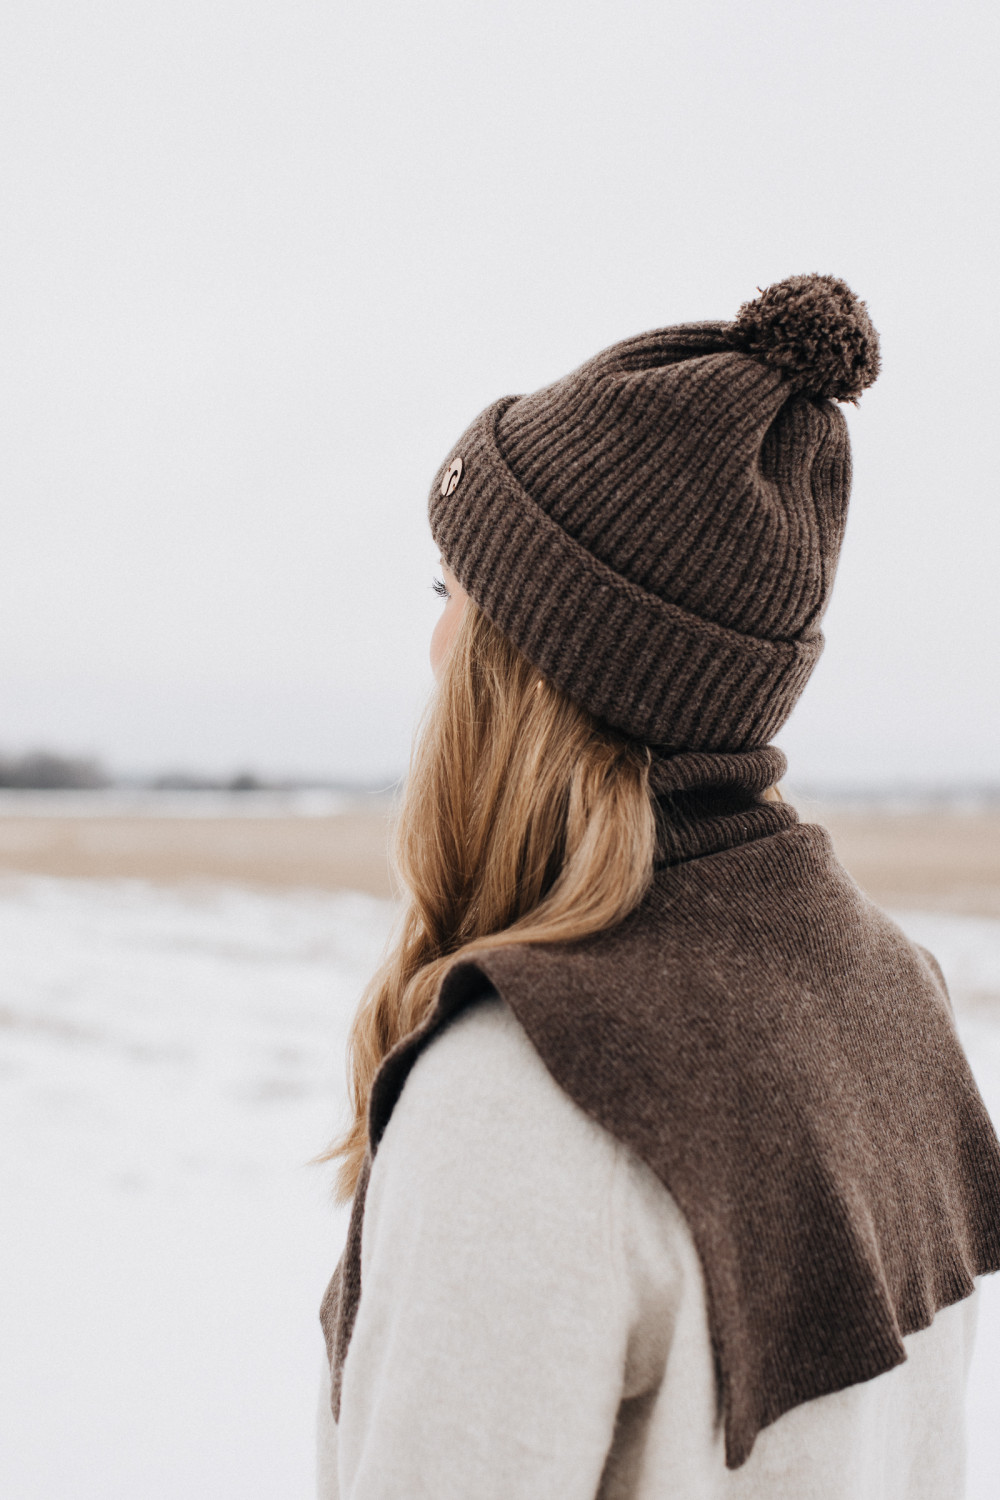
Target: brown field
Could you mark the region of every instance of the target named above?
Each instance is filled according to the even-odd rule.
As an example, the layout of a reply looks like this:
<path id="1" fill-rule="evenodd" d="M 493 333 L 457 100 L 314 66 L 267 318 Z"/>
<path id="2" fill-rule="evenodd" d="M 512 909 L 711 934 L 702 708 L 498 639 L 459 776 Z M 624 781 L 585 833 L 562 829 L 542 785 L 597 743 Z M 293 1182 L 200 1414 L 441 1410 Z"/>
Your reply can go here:
<path id="1" fill-rule="evenodd" d="M 268 886 L 290 886 L 361 890 L 382 896 L 391 894 L 387 848 L 388 810 L 381 808 L 314 817 L 281 816 L 179 817 L 104 815 L 69 817 L 8 815 L 0 817 L 0 871 L 96 878 L 132 877 L 171 883 L 194 878 Z"/>
<path id="2" fill-rule="evenodd" d="M 193 878 L 261 885 L 359 889 L 383 896 L 391 892 L 387 850 L 388 811 L 382 806 L 317 817 L 171 817 L 98 814 L 81 818 L 9 813 L 0 818 L 0 871 L 103 878 L 135 877 L 173 883 Z M 1000 811 L 964 812 L 943 808 L 905 812 L 863 811 L 811 806 L 802 808 L 803 815 L 830 827 L 839 855 L 860 884 L 881 903 L 889 906 L 938 909 L 1000 917 Z"/>
<path id="3" fill-rule="evenodd" d="M 888 907 L 942 910 L 1000 918 L 1000 811 L 958 811 L 945 808 L 895 812 L 873 810 L 853 811 L 829 808 L 808 810 L 810 820 L 824 823 L 831 831 L 839 857 L 861 886 L 881 904 Z"/>

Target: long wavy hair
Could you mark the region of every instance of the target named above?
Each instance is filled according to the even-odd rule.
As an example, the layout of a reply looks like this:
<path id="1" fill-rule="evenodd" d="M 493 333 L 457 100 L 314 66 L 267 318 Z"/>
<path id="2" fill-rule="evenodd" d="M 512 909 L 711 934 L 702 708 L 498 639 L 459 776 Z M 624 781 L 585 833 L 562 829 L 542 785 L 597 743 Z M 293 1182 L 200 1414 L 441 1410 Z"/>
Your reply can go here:
<path id="1" fill-rule="evenodd" d="M 353 1196 L 368 1144 L 367 1117 L 372 1083 L 383 1058 L 430 1012 L 448 966 L 489 947 L 573 940 L 615 926 L 641 901 L 652 879 L 657 824 L 649 782 L 651 754 L 644 746 L 611 732 L 542 677 L 469 599 L 436 692 L 417 737 L 395 832 L 394 863 L 405 894 L 403 913 L 386 956 L 363 995 L 351 1029 L 348 1058 L 351 1123 L 321 1159 L 339 1161 L 335 1192 L 341 1201 Z"/>

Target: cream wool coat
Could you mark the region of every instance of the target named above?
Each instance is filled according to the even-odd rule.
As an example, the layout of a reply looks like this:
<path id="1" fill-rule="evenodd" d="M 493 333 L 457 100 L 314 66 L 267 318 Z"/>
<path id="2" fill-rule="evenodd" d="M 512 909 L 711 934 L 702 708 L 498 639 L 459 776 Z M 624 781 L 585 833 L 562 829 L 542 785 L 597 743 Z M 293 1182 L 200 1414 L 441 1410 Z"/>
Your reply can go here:
<path id="1" fill-rule="evenodd" d="M 465 1011 L 418 1059 L 391 1117 L 375 1159 L 366 1203 L 362 1247 L 363 1296 L 344 1368 L 340 1423 L 331 1418 L 328 1376 L 319 1395 L 318 1500 L 853 1500 L 960 1500 L 964 1486 L 964 1398 L 978 1294 L 938 1314 L 931 1327 L 906 1338 L 907 1362 L 876 1379 L 799 1406 L 761 1433 L 745 1466 L 726 1469 L 701 1271 L 692 1238 L 673 1199 L 651 1172 L 559 1089 L 503 1000 L 494 996 Z"/>

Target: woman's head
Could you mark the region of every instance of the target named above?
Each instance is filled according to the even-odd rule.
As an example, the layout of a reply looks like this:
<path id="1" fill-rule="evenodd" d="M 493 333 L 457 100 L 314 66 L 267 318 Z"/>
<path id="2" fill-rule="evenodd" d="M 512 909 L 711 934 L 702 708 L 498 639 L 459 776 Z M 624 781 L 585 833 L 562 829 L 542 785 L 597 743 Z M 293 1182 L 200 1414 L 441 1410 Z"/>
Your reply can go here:
<path id="1" fill-rule="evenodd" d="M 430 1011 L 448 965 L 488 947 L 578 938 L 616 924 L 638 904 L 652 879 L 657 817 L 649 780 L 654 751 L 738 750 L 764 746 L 790 712 L 820 652 L 820 625 L 839 550 L 851 478 L 846 426 L 834 400 L 853 400 L 878 372 L 878 339 L 863 305 L 838 278 L 807 275 L 772 286 L 730 322 L 664 328 L 615 346 L 534 396 L 503 399 L 478 417 L 440 473 L 431 496 L 430 525 L 443 554 L 445 608 L 430 647 L 438 688 L 415 748 L 397 834 L 397 864 L 407 898 L 399 935 L 361 1004 L 351 1037 L 352 1125 L 329 1154 L 341 1160 L 339 1191 L 352 1192 L 367 1148 L 367 1106 L 381 1059 Z"/>

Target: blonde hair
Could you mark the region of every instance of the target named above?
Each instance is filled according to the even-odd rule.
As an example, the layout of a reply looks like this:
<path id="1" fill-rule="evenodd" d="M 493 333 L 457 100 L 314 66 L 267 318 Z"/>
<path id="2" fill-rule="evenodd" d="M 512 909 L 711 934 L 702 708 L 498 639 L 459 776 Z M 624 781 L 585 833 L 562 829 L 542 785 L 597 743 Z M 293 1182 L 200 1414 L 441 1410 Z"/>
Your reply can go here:
<path id="1" fill-rule="evenodd" d="M 616 925 L 641 901 L 651 881 L 656 841 L 655 811 L 649 784 L 650 750 L 609 730 L 547 682 L 469 599 L 430 711 L 416 743 L 395 836 L 395 863 L 408 899 L 394 941 L 362 998 L 351 1029 L 348 1066 L 352 1122 L 321 1159 L 340 1161 L 335 1191 L 342 1201 L 353 1195 L 368 1145 L 367 1114 L 373 1079 L 384 1057 L 431 1011 L 448 966 L 487 948 L 575 939 Z"/>

